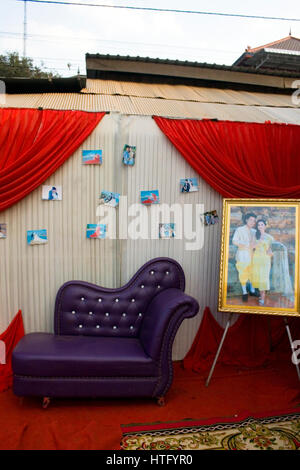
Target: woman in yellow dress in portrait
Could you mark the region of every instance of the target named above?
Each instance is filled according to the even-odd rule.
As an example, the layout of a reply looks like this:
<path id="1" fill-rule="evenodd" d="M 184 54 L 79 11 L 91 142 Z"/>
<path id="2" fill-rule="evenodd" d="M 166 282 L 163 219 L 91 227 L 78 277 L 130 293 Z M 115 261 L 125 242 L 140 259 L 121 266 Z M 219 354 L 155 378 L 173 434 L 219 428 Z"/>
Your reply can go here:
<path id="1" fill-rule="evenodd" d="M 256 239 L 253 256 L 252 263 L 252 284 L 254 288 L 259 289 L 260 294 L 259 301 L 259 305 L 264 305 L 265 301 L 265 292 L 270 290 L 270 280 L 271 258 L 272 256 L 271 245 L 274 240 L 273 237 L 265 232 L 266 228 L 266 221 L 262 219 L 259 219 L 256 224 Z"/>

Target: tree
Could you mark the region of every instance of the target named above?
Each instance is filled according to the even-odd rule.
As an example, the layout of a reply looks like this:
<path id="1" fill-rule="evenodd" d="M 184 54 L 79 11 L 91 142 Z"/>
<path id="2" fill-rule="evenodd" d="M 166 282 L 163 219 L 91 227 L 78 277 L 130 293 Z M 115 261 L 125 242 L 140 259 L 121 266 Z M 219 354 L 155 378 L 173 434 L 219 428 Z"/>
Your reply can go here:
<path id="1" fill-rule="evenodd" d="M 4 55 L 0 55 L 0 77 L 6 77 L 4 78 L 13 77 L 19 77 L 42 78 L 47 78 L 58 77 L 59 75 L 44 71 L 40 68 L 34 65 L 32 59 L 28 57 L 19 57 L 19 52 L 11 52 Z"/>

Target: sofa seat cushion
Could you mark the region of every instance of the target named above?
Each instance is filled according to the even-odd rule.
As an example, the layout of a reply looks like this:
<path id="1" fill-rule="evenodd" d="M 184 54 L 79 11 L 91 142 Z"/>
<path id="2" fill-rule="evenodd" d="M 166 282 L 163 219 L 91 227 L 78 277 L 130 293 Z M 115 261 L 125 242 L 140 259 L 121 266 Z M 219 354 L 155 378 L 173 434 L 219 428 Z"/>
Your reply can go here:
<path id="1" fill-rule="evenodd" d="M 158 375 L 158 368 L 156 363 L 146 354 L 137 338 L 122 338 L 79 336 L 62 336 L 45 333 L 31 333 L 24 336 L 17 345 L 13 353 L 13 369 L 15 375 L 39 377 L 154 377 Z"/>

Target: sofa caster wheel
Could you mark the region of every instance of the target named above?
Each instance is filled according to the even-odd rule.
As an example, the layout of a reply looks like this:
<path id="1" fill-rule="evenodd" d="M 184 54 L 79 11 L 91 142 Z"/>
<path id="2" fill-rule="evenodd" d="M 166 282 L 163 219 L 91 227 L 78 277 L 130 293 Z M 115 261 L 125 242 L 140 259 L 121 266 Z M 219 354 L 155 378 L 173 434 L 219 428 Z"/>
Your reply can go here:
<path id="1" fill-rule="evenodd" d="M 158 406 L 165 406 L 165 398 L 163 397 L 159 397 L 158 396 L 157 401 Z"/>
<path id="2" fill-rule="evenodd" d="M 50 397 L 45 397 L 43 398 L 42 407 L 43 409 L 47 409 L 50 404 Z"/>

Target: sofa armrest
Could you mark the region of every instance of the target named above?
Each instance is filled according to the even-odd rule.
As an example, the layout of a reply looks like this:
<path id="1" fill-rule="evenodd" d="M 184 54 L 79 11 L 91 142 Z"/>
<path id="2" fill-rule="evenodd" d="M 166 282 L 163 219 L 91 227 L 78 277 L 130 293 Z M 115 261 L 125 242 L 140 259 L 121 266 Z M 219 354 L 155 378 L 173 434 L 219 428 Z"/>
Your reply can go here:
<path id="1" fill-rule="evenodd" d="M 185 318 L 189 318 L 195 316 L 199 309 L 199 305 L 197 301 L 180 290 L 175 288 L 171 288 L 163 291 L 154 297 L 147 308 L 140 332 L 140 340 L 145 351 L 149 356 L 156 360 L 159 358 L 161 352 L 165 342 L 173 341 L 175 334 L 181 323 Z"/>

